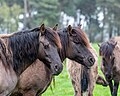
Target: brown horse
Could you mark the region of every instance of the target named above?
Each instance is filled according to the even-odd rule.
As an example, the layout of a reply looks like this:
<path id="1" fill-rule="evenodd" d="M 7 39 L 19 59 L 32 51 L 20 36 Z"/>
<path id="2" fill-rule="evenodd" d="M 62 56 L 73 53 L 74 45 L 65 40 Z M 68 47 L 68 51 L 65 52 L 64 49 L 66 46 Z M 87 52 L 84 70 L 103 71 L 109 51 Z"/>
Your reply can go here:
<path id="1" fill-rule="evenodd" d="M 120 61 L 119 63 L 120 57 L 120 37 L 116 37 L 112 38 L 108 41 L 107 42 L 103 42 L 100 46 L 99 53 L 100 51 L 101 61 L 101 69 L 103 73 L 104 74 L 107 81 L 108 81 L 111 93 L 112 96 L 117 96 L 117 94 L 120 78 L 120 67 L 119 69 L 120 65 Z M 114 86 L 113 84 L 114 81 Z"/>
<path id="2" fill-rule="evenodd" d="M 95 64 L 89 69 L 88 70 L 85 66 L 81 65 L 80 65 L 76 62 L 71 60 L 67 60 L 67 67 L 72 83 L 74 90 L 74 95 L 77 96 L 83 96 L 83 93 L 88 93 L 84 96 L 93 96 L 93 92 L 95 84 L 96 84 L 96 80 L 99 80 L 100 85 L 102 82 L 105 87 L 106 82 L 104 81 L 102 77 L 98 76 L 98 58 L 97 53 L 93 47 L 91 46 L 89 49 L 93 55 L 95 59 Z"/>
<path id="3" fill-rule="evenodd" d="M 62 48 L 63 49 L 59 50 L 59 54 L 61 58 L 62 62 L 63 61 L 68 57 L 70 59 L 75 60 L 75 61 L 80 63 L 84 65 L 89 68 L 90 67 L 94 64 L 94 58 L 92 54 L 88 49 L 90 47 L 88 39 L 85 33 L 78 27 L 72 28 L 70 25 L 66 28 L 58 30 L 58 34 L 59 34 L 61 40 Z M 33 64 L 33 65 L 27 68 L 20 77 L 18 85 L 16 89 L 17 96 L 19 96 L 19 94 L 25 96 L 39 96 L 47 89 L 51 82 L 53 76 L 50 71 L 51 70 L 44 65 L 46 64 L 44 64 L 38 60 Z M 10 96 L 15 96 L 15 93 L 14 93 Z M 42 72 L 45 75 L 41 75 Z M 28 75 L 31 74 L 31 76 Z M 55 27 L 54 29 L 56 29 Z M 40 66 L 42 67 L 39 67 Z"/>
<path id="4" fill-rule="evenodd" d="M 60 59 L 58 53 L 57 49 L 62 47 L 61 46 L 61 45 L 59 37 L 57 33 L 51 29 L 49 28 L 45 28 L 44 24 L 42 24 L 41 27 L 38 27 L 31 30 L 22 31 L 22 32 L 15 33 L 9 36 L 1 36 L 0 43 L 0 64 L 0 96 L 6 96 L 10 94 L 11 92 L 15 87 L 17 83 L 18 78 L 23 71 L 29 66 L 37 59 L 41 60 L 50 68 L 53 75 L 57 75 L 61 72 L 63 67 Z"/>

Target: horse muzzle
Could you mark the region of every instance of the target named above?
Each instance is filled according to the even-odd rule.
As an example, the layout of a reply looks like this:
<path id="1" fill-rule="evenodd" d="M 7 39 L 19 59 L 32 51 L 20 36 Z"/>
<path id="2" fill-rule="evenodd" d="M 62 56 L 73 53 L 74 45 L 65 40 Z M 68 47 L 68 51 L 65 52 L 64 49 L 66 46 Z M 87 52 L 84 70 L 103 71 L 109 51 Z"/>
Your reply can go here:
<path id="1" fill-rule="evenodd" d="M 61 73 L 63 69 L 63 65 L 62 64 L 58 65 L 60 64 L 55 64 L 53 67 L 52 69 L 51 67 L 52 75 L 56 75 L 56 76 L 60 74 Z"/>

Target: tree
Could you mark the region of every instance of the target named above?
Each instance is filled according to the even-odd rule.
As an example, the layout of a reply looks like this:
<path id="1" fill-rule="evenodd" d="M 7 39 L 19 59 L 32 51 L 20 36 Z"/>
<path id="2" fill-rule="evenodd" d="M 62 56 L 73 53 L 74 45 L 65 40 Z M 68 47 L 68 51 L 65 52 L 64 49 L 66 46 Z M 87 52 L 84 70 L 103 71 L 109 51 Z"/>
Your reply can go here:
<path id="1" fill-rule="evenodd" d="M 96 0 L 75 0 L 76 8 L 76 9 L 80 9 L 80 14 L 85 16 L 88 28 L 87 27 L 87 31 L 90 41 L 93 41 L 93 37 L 95 33 L 92 31 L 95 30 L 97 28 L 99 28 L 98 18 L 96 12 L 96 8 L 97 10 L 96 5 Z M 93 26 L 94 24 L 94 28 Z"/>
<path id="2" fill-rule="evenodd" d="M 14 5 L 10 7 L 4 2 L 3 2 L 1 7 L 0 5 L 0 15 L 1 13 L 0 18 L 1 22 L 0 27 L 0 31 L 3 32 L 7 32 L 8 33 L 18 30 L 19 15 L 22 11 L 22 9 L 20 8 L 21 7 L 16 4 L 12 4 Z"/>
<path id="3" fill-rule="evenodd" d="M 31 0 L 29 2 L 29 8 L 31 15 L 33 15 L 32 18 L 32 22 L 33 20 L 32 25 L 38 25 L 42 23 L 45 23 L 46 25 L 53 26 L 57 23 L 59 23 L 60 12 L 59 9 L 59 4 L 58 0 L 50 0 L 52 1 L 46 0 L 33 0 L 35 1 Z M 35 12 L 37 14 L 34 15 Z"/>

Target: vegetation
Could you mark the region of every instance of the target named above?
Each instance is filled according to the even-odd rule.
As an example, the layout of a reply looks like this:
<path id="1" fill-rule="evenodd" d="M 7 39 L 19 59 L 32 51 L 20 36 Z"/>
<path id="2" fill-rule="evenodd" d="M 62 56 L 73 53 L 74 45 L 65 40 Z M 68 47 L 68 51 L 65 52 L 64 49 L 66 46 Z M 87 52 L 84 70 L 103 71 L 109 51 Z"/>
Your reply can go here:
<path id="1" fill-rule="evenodd" d="M 57 23 L 61 26 L 65 25 L 63 19 L 63 18 L 61 15 L 62 12 L 68 16 L 72 16 L 73 17 L 75 21 L 75 25 L 77 21 L 78 24 L 78 20 L 80 23 L 83 16 L 84 18 L 85 26 L 83 26 L 88 35 L 91 42 L 103 41 L 107 36 L 107 39 L 112 37 L 113 36 L 120 35 L 120 18 L 119 14 L 120 10 L 120 0 L 50 0 L 52 1 L 46 0 L 12 0 L 12 3 L 11 0 L 0 0 L 0 32 L 4 33 L 5 32 L 9 33 L 10 32 L 17 31 L 19 28 L 21 23 L 22 24 L 24 29 L 29 28 L 31 28 L 35 26 L 40 26 L 38 25 L 44 22 L 46 25 L 53 26 Z M 23 16 L 23 18 L 18 18 L 21 16 Z M 71 20 L 69 20 L 65 21 L 68 22 Z M 69 23 L 66 23 L 66 24 L 67 25 Z M 78 13 L 79 15 L 79 16 L 77 15 Z"/>
<path id="2" fill-rule="evenodd" d="M 0 0 L 0 33 L 8 33 L 16 31 L 20 29 L 25 29 L 32 28 L 36 26 L 39 26 L 39 24 L 44 23 L 49 26 L 52 27 L 57 23 L 59 23 L 59 25 L 64 27 L 69 23 L 64 24 L 63 18 L 61 15 L 62 12 L 68 16 L 69 16 L 73 17 L 75 21 L 74 24 L 75 25 L 77 21 L 77 19 L 80 23 L 83 16 L 84 18 L 85 26 L 83 26 L 83 27 L 89 38 L 91 42 L 100 42 L 104 41 L 107 36 L 107 40 L 113 36 L 119 36 L 120 34 L 120 14 L 119 16 L 120 10 L 120 0 Z M 50 88 L 45 92 L 43 96 L 73 96 L 73 90 L 68 74 L 66 69 L 66 65 L 64 63 L 64 69 L 62 73 L 60 75 L 56 77 L 56 88 L 53 88 L 53 94 Z M 96 85 L 94 92 L 94 96 L 108 96 L 110 93 L 109 88 Z M 98 51 L 98 48 L 96 44 L 94 44 L 95 49 Z M 100 67 L 99 69 L 99 73 L 102 74 L 100 70 Z M 120 91 L 119 94 L 117 95 L 120 95 Z M 79 16 L 77 14 L 78 12 Z M 99 62 L 100 64 L 100 59 Z"/>
<path id="3" fill-rule="evenodd" d="M 53 93 L 49 87 L 47 90 L 43 95 L 44 96 L 74 96 L 74 93 L 72 85 L 67 71 L 66 69 L 66 65 L 64 63 L 64 69 L 62 73 L 58 76 L 56 76 L 56 84 L 54 89 L 53 87 Z M 94 91 L 94 96 L 110 96 L 110 92 L 109 87 L 104 87 L 100 85 L 96 85 Z M 97 51 L 98 53 L 98 48 L 97 44 L 93 44 L 93 46 Z M 98 71 L 99 69 L 99 74 L 103 75 L 100 69 L 100 66 L 99 68 Z M 120 89 L 119 87 L 118 96 L 120 95 Z M 98 62 L 100 65 L 100 58 Z"/>

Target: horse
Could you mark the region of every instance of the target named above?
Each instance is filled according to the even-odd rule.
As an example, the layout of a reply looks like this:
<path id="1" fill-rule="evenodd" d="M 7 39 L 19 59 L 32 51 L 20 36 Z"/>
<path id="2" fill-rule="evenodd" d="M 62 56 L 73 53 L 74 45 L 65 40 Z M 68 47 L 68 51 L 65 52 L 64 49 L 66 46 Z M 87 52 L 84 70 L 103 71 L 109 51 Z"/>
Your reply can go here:
<path id="1" fill-rule="evenodd" d="M 0 96 L 9 96 L 17 84 L 18 79 L 21 73 L 37 59 L 38 59 L 44 62 L 44 64 L 50 68 L 53 75 L 57 75 L 60 74 L 63 68 L 63 66 L 57 51 L 61 46 L 60 39 L 58 35 L 55 31 L 50 28 L 46 28 L 44 24 L 40 25 L 42 26 L 29 30 L 27 30 L 15 33 L 10 35 L 4 36 L 1 35 L 0 38 L 0 77 Z"/>
<path id="2" fill-rule="evenodd" d="M 74 61 L 68 59 L 67 62 L 67 69 L 72 83 L 74 90 L 74 96 L 83 96 L 85 94 L 86 94 L 85 96 L 93 96 L 93 93 L 94 87 L 97 81 L 99 81 L 99 85 L 100 84 L 104 86 L 107 86 L 107 82 L 100 76 L 98 76 L 98 58 L 97 53 L 93 47 L 92 48 L 92 44 L 91 47 L 89 49 L 93 55 L 95 59 L 95 62 L 93 66 L 89 69 L 82 65 L 81 65 Z"/>
<path id="3" fill-rule="evenodd" d="M 85 33 L 78 27 L 72 27 L 70 24 L 68 27 L 58 30 L 58 35 L 59 35 L 61 40 L 62 48 L 61 50 L 58 50 L 60 57 L 63 63 L 66 57 L 67 58 L 74 60 L 84 65 L 89 68 L 90 67 L 94 64 L 94 58 L 92 54 L 88 49 L 90 47 L 88 39 Z M 15 94 L 17 94 L 17 96 L 40 96 L 43 92 L 44 93 L 50 84 L 52 80 L 53 76 L 50 71 L 51 70 L 44 65 L 40 60 L 37 60 L 34 64 L 26 69 L 20 77 L 19 82 L 16 88 L 16 89 L 11 96 L 16 96 Z M 57 30 L 56 26 L 52 29 Z M 39 74 L 41 73 L 44 73 L 44 75 Z M 27 75 L 30 74 L 31 74 L 31 76 Z M 38 67 L 41 66 L 43 67 Z M 32 75 L 32 79 L 31 77 Z"/>
<path id="4" fill-rule="evenodd" d="M 111 38 L 111 39 L 107 41 L 102 43 L 100 46 L 99 52 L 101 57 L 101 70 L 103 73 L 105 77 L 108 82 L 111 94 L 111 96 L 117 96 L 118 86 L 119 88 L 120 74 L 120 70 L 119 65 L 120 67 L 120 61 L 119 63 L 120 57 L 119 58 L 120 54 L 120 37 L 115 37 Z"/>

